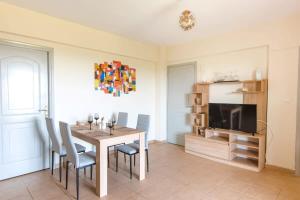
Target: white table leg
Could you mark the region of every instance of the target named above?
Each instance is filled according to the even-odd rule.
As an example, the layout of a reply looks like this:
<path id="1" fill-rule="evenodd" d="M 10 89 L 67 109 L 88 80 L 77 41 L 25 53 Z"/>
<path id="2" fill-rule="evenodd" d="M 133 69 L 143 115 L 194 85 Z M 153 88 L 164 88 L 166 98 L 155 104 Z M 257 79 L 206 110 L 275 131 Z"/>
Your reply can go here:
<path id="1" fill-rule="evenodd" d="M 145 179 L 145 133 L 143 132 L 141 133 L 139 133 L 139 146 L 140 144 L 139 149 L 140 149 L 139 156 L 140 156 L 139 159 L 140 160 L 139 167 L 140 165 L 139 171 L 140 169 L 139 175 L 139 179 L 140 181 Z"/>
<path id="2" fill-rule="evenodd" d="M 96 194 L 101 197 L 106 196 L 107 194 L 107 145 L 103 142 L 101 140 L 100 144 L 96 145 Z"/>

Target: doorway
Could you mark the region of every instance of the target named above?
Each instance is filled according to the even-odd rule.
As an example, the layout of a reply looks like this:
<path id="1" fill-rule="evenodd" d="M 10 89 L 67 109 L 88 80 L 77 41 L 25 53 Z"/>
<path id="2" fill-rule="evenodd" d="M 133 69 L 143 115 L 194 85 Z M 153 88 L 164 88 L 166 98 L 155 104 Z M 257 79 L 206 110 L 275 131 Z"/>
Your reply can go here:
<path id="1" fill-rule="evenodd" d="M 192 91 L 193 86 L 196 81 L 196 63 L 187 63 L 183 64 L 176 65 L 168 66 L 167 73 L 167 142 L 184 146 L 184 135 L 191 132 L 192 128 L 188 121 L 189 113 L 191 113 L 191 108 L 188 104 L 188 96 Z"/>
<path id="2" fill-rule="evenodd" d="M 0 148 L 0 180 L 9 178 L 49 168 L 49 138 L 47 132 L 44 127 L 44 119 L 49 107 L 49 52 L 44 50 L 11 44 L 2 41 L 0 44 Z"/>

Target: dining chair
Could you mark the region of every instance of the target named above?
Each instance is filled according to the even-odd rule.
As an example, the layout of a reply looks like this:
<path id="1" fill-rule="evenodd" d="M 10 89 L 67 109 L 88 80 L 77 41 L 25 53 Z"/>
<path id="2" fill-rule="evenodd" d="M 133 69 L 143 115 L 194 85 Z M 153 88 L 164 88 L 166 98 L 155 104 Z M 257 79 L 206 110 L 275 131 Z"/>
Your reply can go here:
<path id="1" fill-rule="evenodd" d="M 128 113 L 124 112 L 119 112 L 118 115 L 118 117 L 116 125 L 118 126 L 125 127 L 127 126 L 128 118 Z"/>
<path id="2" fill-rule="evenodd" d="M 54 166 L 55 154 L 56 152 L 59 156 L 59 177 L 61 183 L 62 175 L 62 170 L 61 161 L 65 156 L 66 158 L 66 149 L 64 145 L 63 147 L 61 140 L 58 136 L 55 130 L 54 121 L 52 118 L 45 117 L 46 123 L 46 125 L 50 139 L 52 143 L 52 176 L 53 174 Z M 84 153 L 86 150 L 87 149 L 83 146 L 79 144 L 75 143 L 75 146 L 77 153 Z"/>
<path id="3" fill-rule="evenodd" d="M 122 127 L 127 127 L 128 117 L 128 113 L 124 112 L 119 112 L 118 115 L 118 117 L 116 125 Z M 108 165 L 108 169 L 110 166 L 109 150 L 112 147 L 114 147 L 118 145 L 121 145 L 119 144 L 115 145 L 109 146 L 107 148 L 107 153 Z M 124 144 L 123 142 L 122 144 Z"/>
<path id="4" fill-rule="evenodd" d="M 146 158 L 147 172 L 149 172 L 149 149 L 148 134 L 150 126 L 150 115 L 139 114 L 138 117 L 136 128 L 138 130 L 144 131 L 145 133 L 145 148 Z M 127 144 L 131 147 L 135 149 L 139 152 L 139 140 L 137 140 L 133 142 L 135 143 Z M 134 166 L 135 164 L 135 154 L 134 156 Z"/>
<path id="5" fill-rule="evenodd" d="M 83 168 L 89 167 L 91 168 L 90 173 L 91 171 L 91 180 L 92 178 L 92 168 L 96 163 L 96 161 L 95 152 L 88 152 L 80 154 L 77 153 L 75 145 L 72 140 L 72 137 L 70 127 L 67 123 L 63 122 L 59 122 L 59 125 L 63 141 L 64 145 L 65 144 L 67 156 L 66 155 L 67 160 L 66 169 L 66 189 L 68 189 L 68 177 L 69 165 L 70 161 L 75 166 L 76 172 L 76 186 L 77 200 L 79 199 L 79 170 Z"/>
<path id="6" fill-rule="evenodd" d="M 134 166 L 135 164 L 135 158 L 136 154 L 138 154 L 140 150 L 139 147 L 139 140 L 135 141 L 133 142 L 135 143 L 122 145 L 121 146 L 117 146 L 116 149 L 117 153 L 116 154 L 116 172 L 118 172 L 118 152 L 121 152 L 125 154 L 123 155 L 129 155 L 130 161 L 130 179 L 132 179 L 132 156 L 134 156 Z M 145 148 L 146 156 L 147 168 L 147 172 L 149 172 L 149 155 L 148 151 L 149 147 L 148 142 L 148 133 L 150 125 L 150 115 L 139 114 L 138 116 L 136 128 L 137 129 L 145 132 Z"/>

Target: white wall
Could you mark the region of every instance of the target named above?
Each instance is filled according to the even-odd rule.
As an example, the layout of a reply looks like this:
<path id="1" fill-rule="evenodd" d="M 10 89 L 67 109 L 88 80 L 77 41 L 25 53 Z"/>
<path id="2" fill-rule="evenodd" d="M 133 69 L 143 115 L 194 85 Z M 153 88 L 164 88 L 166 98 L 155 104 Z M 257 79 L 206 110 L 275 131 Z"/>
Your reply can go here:
<path id="1" fill-rule="evenodd" d="M 267 77 L 267 71 L 268 49 L 265 45 L 265 47 L 260 47 L 254 48 L 244 49 L 233 51 L 203 56 L 197 59 L 199 69 L 198 70 L 198 81 L 213 81 L 215 74 L 219 73 L 228 75 L 229 74 L 237 75 L 239 80 L 250 80 L 254 79 L 255 71 L 257 69 L 261 70 L 263 79 Z"/>
<path id="2" fill-rule="evenodd" d="M 131 127 L 135 127 L 138 113 L 150 114 L 151 116 L 150 139 L 155 139 L 155 68 L 155 64 L 149 62 L 113 55 L 108 55 L 81 49 L 60 46 L 55 48 L 54 70 L 55 106 L 55 115 L 57 120 L 65 120 L 73 123 L 77 120 L 86 120 L 88 113 L 92 113 L 99 112 L 100 114 L 105 116 L 106 120 L 111 116 L 112 112 L 124 111 L 129 113 L 129 118 L 128 125 Z M 114 97 L 101 91 L 94 91 L 94 76 L 93 72 L 94 68 L 93 63 L 96 62 L 112 61 L 113 60 L 119 60 L 137 69 L 137 91 L 129 94 L 121 94 L 121 97 Z"/>
<path id="3" fill-rule="evenodd" d="M 0 3 L 0 39 L 15 41 L 52 48 L 54 52 L 54 90 L 55 104 L 54 117 L 56 121 L 61 120 L 73 123 L 78 120 L 85 120 L 89 113 L 99 112 L 101 116 L 105 116 L 106 120 L 114 113 L 124 111 L 129 113 L 129 118 L 128 125 L 135 128 L 138 113 L 151 114 L 151 122 L 149 136 L 150 140 L 155 139 L 156 121 L 156 106 L 155 79 L 159 48 L 151 44 L 142 43 L 117 36 L 112 34 L 99 31 L 76 24 L 24 9 L 9 5 L 4 3 Z M 110 61 L 117 60 L 137 69 L 137 91 L 129 94 L 121 94 L 121 97 L 114 97 L 101 91 L 94 91 L 94 63 L 112 62 Z"/>

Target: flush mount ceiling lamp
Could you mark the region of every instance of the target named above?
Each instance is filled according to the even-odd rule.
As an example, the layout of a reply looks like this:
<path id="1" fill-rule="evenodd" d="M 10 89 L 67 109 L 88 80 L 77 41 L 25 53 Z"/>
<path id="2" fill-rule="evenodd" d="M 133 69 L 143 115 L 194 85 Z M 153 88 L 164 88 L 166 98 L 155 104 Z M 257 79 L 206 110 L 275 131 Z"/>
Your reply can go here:
<path id="1" fill-rule="evenodd" d="M 189 10 L 184 10 L 182 13 L 182 14 L 179 19 L 179 23 L 181 28 L 185 31 L 187 31 L 193 28 L 195 24 L 195 19 Z"/>

